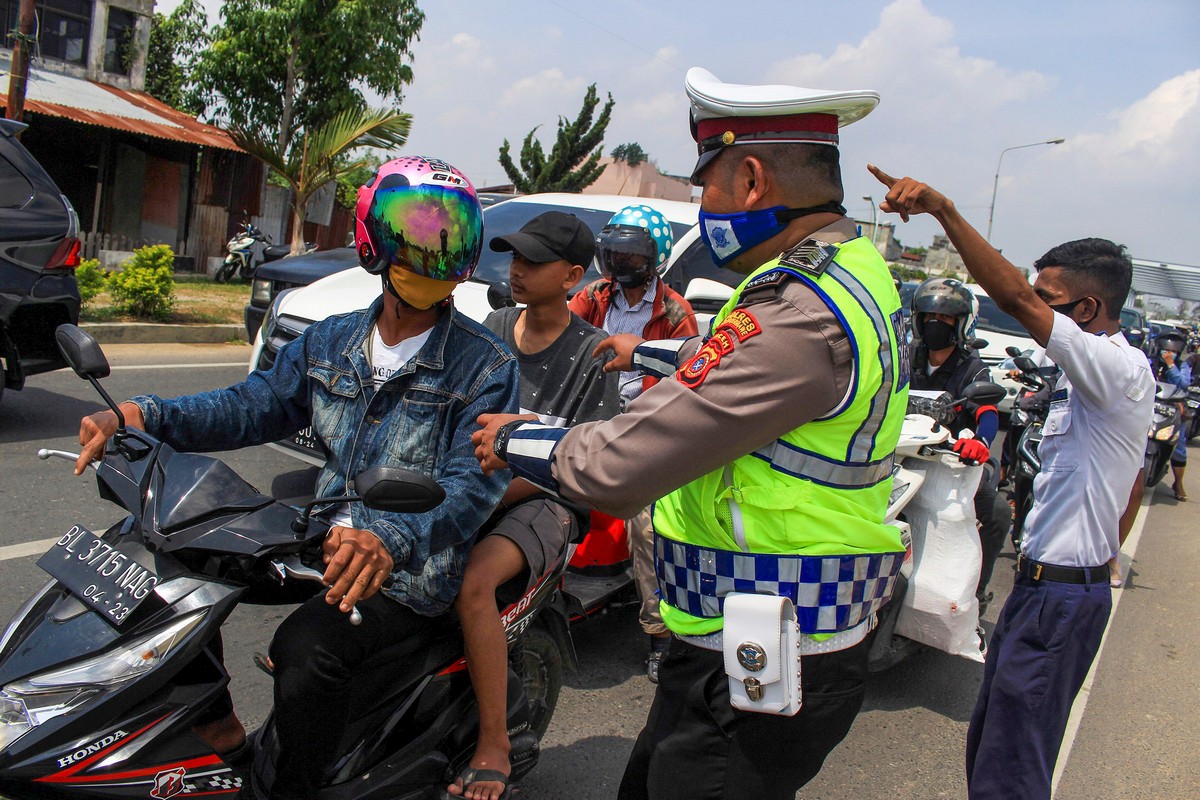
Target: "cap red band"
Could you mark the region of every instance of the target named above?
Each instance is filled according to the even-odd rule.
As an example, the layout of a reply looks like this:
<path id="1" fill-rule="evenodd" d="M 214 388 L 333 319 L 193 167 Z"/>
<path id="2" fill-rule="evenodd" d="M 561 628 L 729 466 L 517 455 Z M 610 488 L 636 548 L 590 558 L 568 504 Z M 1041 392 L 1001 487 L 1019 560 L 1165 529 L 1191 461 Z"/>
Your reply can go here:
<path id="1" fill-rule="evenodd" d="M 771 116 L 730 117 L 711 118 L 699 120 L 696 125 L 696 142 L 723 135 L 727 130 L 735 135 L 770 133 L 797 133 L 838 134 L 838 119 L 837 114 L 810 113 L 806 114 Z"/>

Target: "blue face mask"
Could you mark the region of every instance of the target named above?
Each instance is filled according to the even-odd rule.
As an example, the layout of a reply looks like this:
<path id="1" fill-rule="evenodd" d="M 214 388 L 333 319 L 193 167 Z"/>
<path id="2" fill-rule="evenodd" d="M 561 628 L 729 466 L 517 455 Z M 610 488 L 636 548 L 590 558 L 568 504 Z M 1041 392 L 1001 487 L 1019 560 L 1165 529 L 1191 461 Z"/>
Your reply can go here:
<path id="1" fill-rule="evenodd" d="M 699 218 L 701 237 L 719 266 L 723 266 L 743 252 L 775 236 L 785 228 L 790 221 L 807 215 L 826 212 L 844 214 L 846 210 L 840 204 L 832 202 L 808 208 L 792 209 L 782 206 L 732 214 L 716 214 L 700 209 Z"/>

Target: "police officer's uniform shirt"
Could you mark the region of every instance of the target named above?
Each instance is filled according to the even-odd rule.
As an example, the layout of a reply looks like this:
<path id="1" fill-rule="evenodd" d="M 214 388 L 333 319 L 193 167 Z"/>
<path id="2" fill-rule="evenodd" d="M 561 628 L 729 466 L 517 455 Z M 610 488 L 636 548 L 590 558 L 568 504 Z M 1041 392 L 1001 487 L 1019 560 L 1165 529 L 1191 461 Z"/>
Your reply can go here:
<path id="1" fill-rule="evenodd" d="M 563 497 L 599 504 L 599 509 L 619 518 L 630 518 L 655 500 L 833 410 L 848 394 L 852 373 L 852 352 L 847 334 L 834 314 L 812 290 L 799 281 L 789 280 L 776 287 L 745 293 L 740 308 L 752 315 L 761 331 L 740 341 L 698 382 L 690 386 L 673 377 L 661 381 L 632 402 L 626 411 L 606 422 L 575 426 L 555 447 L 552 471 Z M 830 244 L 856 237 L 854 225 L 837 223 L 810 236 Z M 693 337 L 679 352 L 676 364 L 686 364 L 699 347 L 702 337 Z"/>
<path id="2" fill-rule="evenodd" d="M 1028 517 L 1023 552 L 1034 561 L 1065 566 L 1090 567 L 1103 565 L 1119 550 L 1118 525 L 1143 459 L 1154 400 L 1154 381 L 1143 353 L 1130 345 L 1121 334 L 1110 336 L 1085 333 L 1069 318 L 1056 312 L 1045 354 L 1062 368 L 1062 375 L 1056 383 L 1039 450 L 1043 465 L 1034 483 L 1035 504 Z"/>

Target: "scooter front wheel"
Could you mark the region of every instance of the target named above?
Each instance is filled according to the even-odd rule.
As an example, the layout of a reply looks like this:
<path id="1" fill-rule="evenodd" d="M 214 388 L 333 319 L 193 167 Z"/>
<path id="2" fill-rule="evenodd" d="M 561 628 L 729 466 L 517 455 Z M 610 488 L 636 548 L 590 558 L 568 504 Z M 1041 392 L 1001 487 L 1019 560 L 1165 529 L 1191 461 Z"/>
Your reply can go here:
<path id="1" fill-rule="evenodd" d="M 237 264 L 230 260 L 226 260 L 217 270 L 214 276 L 214 281 L 218 283 L 224 283 L 230 280 L 237 269 Z"/>

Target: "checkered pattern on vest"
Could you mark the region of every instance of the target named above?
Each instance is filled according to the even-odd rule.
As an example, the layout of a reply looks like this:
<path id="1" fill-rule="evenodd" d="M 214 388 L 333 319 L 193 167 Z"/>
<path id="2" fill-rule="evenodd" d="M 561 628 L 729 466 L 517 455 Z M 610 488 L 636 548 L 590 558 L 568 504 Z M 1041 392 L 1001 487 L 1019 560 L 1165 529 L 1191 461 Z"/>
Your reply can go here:
<path id="1" fill-rule="evenodd" d="M 721 617 L 724 596 L 729 593 L 760 593 L 789 597 L 795 605 L 800 631 L 807 634 L 832 633 L 856 627 L 890 599 L 905 553 L 817 556 L 746 553 L 700 547 L 668 539 L 655 533 L 655 567 L 662 599 L 675 608 L 697 617 Z"/>

